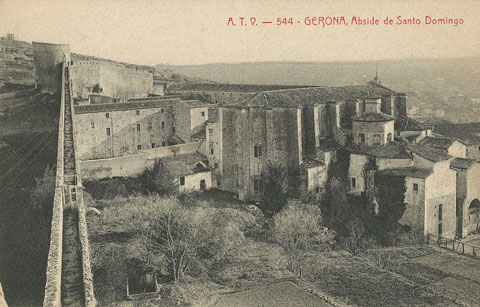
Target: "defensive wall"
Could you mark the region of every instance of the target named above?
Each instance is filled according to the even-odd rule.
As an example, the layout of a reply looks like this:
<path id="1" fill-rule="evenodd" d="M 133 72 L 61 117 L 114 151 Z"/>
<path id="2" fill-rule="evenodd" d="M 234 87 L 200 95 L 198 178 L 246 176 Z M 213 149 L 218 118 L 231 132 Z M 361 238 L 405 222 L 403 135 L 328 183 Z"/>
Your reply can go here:
<path id="1" fill-rule="evenodd" d="M 70 84 L 65 76 L 66 68 L 65 60 L 61 72 L 62 76 L 61 81 L 61 96 L 57 154 L 56 180 L 51 227 L 51 231 L 49 251 L 47 263 L 46 278 L 43 306 L 62 306 L 62 275 L 64 223 L 63 218 L 64 209 L 67 205 L 65 199 L 65 189 L 67 188 L 65 178 L 65 128 L 66 122 L 65 120 L 66 108 L 70 108 L 72 116 L 69 120 L 73 120 L 73 102 L 70 95 L 66 95 L 66 87 Z M 82 265 L 81 271 L 85 303 L 85 306 L 96 306 L 93 289 L 93 278 L 90 266 L 90 255 L 87 228 L 85 217 L 85 210 L 83 200 L 83 189 L 81 179 L 79 175 L 79 166 L 78 159 L 75 159 L 76 178 L 74 187 L 77 193 L 76 209 L 78 210 L 78 225 L 80 249 Z M 75 139 L 70 150 L 75 151 Z M 70 59 L 67 54 L 64 59 Z M 72 134 L 76 132 L 73 129 Z"/>
<path id="2" fill-rule="evenodd" d="M 64 54 L 70 54 L 69 45 L 65 44 L 56 44 L 36 42 L 32 42 L 33 52 L 33 57 L 35 76 L 35 80 L 37 88 L 44 92 L 54 93 L 55 92 L 60 92 L 60 87 L 62 80 L 62 63 L 64 58 Z"/>
<path id="3" fill-rule="evenodd" d="M 138 154 L 112 158 L 79 161 L 82 172 L 82 178 L 86 180 L 97 180 L 105 178 L 135 176 L 139 175 L 147 169 L 153 167 L 156 159 L 197 152 L 204 141 L 200 141 L 191 143 L 148 149 L 144 150 L 140 150 Z"/>
<path id="4" fill-rule="evenodd" d="M 149 72 L 125 67 L 123 65 L 98 61 L 77 61 L 73 60 L 70 65 L 72 82 L 73 97 L 87 99 L 89 94 L 93 94 L 93 88 L 97 83 L 102 90 L 101 95 L 112 97 L 121 101 L 126 101 L 131 98 L 140 98 L 147 97 L 149 93 L 153 93 L 153 74 Z"/>

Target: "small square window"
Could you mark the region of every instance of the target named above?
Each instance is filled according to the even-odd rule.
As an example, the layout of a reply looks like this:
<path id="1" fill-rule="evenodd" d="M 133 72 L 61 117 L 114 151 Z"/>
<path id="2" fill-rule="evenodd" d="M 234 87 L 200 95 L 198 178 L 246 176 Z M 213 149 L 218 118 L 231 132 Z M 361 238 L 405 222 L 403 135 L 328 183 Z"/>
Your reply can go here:
<path id="1" fill-rule="evenodd" d="M 138 110 L 136 110 L 136 115 L 140 115 L 140 111 Z"/>
<path id="2" fill-rule="evenodd" d="M 414 183 L 413 186 L 413 190 L 416 192 L 418 192 L 418 184 Z"/>
<path id="3" fill-rule="evenodd" d="M 180 184 L 181 186 L 185 185 L 185 177 L 180 177 Z"/>
<path id="4" fill-rule="evenodd" d="M 109 113 L 105 113 L 106 118 L 107 118 L 111 117 L 109 115 Z"/>
<path id="5" fill-rule="evenodd" d="M 140 150 L 142 149 L 142 146 L 141 145 L 137 145 L 137 149 Z"/>

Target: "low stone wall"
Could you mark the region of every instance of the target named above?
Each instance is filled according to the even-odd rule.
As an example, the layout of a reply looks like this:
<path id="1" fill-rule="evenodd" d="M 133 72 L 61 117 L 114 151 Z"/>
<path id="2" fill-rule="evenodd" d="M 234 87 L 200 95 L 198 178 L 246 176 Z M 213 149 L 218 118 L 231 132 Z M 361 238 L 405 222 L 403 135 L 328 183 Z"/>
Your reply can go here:
<path id="1" fill-rule="evenodd" d="M 61 284 L 62 262 L 62 250 L 63 228 L 63 214 L 62 189 L 60 185 L 56 185 L 55 192 L 51 228 L 51 232 L 50 243 L 47 266 L 45 292 L 43 306 L 61 306 Z"/>
<path id="2" fill-rule="evenodd" d="M 64 89 L 62 86 L 62 94 L 59 119 L 58 144 L 57 151 L 56 181 L 51 226 L 51 231 L 49 251 L 47 265 L 45 290 L 43 306 L 61 306 L 61 284 L 62 262 L 63 219 L 63 194 L 62 190 L 64 167 L 63 165 L 64 161 L 64 112 L 65 108 L 64 93 Z M 62 72 L 62 85 L 63 83 L 64 70 Z"/>
<path id="3" fill-rule="evenodd" d="M 79 235 L 82 257 L 83 281 L 85 293 L 85 306 L 90 307 L 96 306 L 96 301 L 94 296 L 93 283 L 93 276 L 91 271 L 90 256 L 90 252 L 88 236 L 85 205 L 83 201 L 83 190 L 79 188 L 78 192 L 80 201 L 78 207 L 78 219 Z"/>
<path id="4" fill-rule="evenodd" d="M 200 147 L 202 141 L 192 143 L 162 147 L 145 150 L 141 150 L 139 154 L 112 158 L 80 161 L 79 166 L 84 180 L 97 180 L 105 178 L 135 176 L 139 175 L 145 170 L 153 166 L 156 159 L 177 155 L 192 153 L 196 152 Z"/>

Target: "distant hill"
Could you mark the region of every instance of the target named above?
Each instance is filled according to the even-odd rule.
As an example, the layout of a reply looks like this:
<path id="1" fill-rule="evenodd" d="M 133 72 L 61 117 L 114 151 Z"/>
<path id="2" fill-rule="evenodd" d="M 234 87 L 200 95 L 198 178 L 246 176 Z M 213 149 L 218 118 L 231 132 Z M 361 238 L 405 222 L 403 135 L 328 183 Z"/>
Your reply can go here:
<path id="1" fill-rule="evenodd" d="M 5 91 L 4 86 L 9 83 L 25 85 L 30 87 L 34 85 L 34 78 L 33 55 L 32 44 L 27 42 L 19 41 L 14 41 L 0 40 L 0 93 Z M 72 58 L 79 60 L 94 60 L 121 64 L 127 67 L 136 69 L 145 70 L 153 73 L 155 80 L 178 82 L 202 82 L 206 81 L 198 78 L 192 78 L 175 72 L 167 68 L 163 69 L 151 66 L 131 64 L 87 55 L 72 53 Z"/>
<path id="2" fill-rule="evenodd" d="M 156 67 L 168 68 L 179 73 L 194 77 L 201 78 L 223 83 L 270 84 L 335 86 L 364 84 L 374 77 L 377 66 L 380 79 L 384 84 L 397 91 L 409 92 L 414 95 L 418 92 L 427 91 L 433 91 L 445 94 L 457 91 L 473 96 L 480 96 L 480 56 L 475 58 L 441 59 L 412 59 L 389 61 L 341 62 L 253 62 L 234 64 L 216 64 L 173 66 L 160 65 Z"/>

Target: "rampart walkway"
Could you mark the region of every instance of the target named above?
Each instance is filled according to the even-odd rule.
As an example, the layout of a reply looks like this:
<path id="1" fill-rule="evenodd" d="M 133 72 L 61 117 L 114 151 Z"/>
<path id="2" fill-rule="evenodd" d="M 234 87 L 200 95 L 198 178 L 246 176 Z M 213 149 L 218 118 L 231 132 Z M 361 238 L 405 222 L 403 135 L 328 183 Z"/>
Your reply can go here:
<path id="1" fill-rule="evenodd" d="M 62 82 L 61 105 L 59 124 L 59 129 L 56 182 L 52 221 L 50 245 L 47 268 L 47 279 L 43 306 L 95 306 L 96 302 L 93 293 L 93 286 L 89 255 L 89 247 L 85 216 L 85 210 L 83 200 L 83 188 L 80 175 L 81 174 L 75 154 L 73 102 L 71 96 L 71 86 L 69 76 L 69 56 L 66 54 L 62 69 Z"/>

